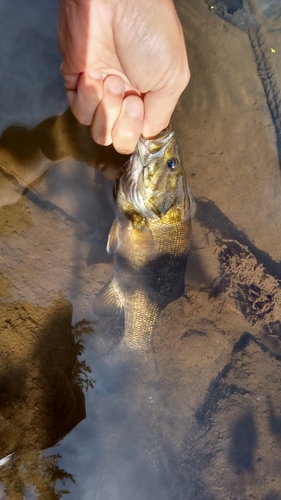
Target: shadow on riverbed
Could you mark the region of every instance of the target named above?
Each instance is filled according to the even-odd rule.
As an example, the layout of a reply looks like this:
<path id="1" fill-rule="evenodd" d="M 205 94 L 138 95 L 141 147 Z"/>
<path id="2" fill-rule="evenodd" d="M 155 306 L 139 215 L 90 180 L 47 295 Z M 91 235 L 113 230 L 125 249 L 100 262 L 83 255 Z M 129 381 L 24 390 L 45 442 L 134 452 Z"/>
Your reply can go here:
<path id="1" fill-rule="evenodd" d="M 68 301 L 61 299 L 56 301 L 49 307 L 36 307 L 24 302 L 12 302 L 0 305 L 1 313 L 1 364 L 0 411 L 1 415 L 0 434 L 0 453 L 2 458 L 11 453 L 24 453 L 31 450 L 41 450 L 54 445 L 73 429 L 78 423 L 86 417 L 84 396 L 82 389 L 93 383 L 87 376 L 87 365 L 77 357 L 84 351 L 80 331 L 77 336 L 71 327 L 72 307 Z"/>

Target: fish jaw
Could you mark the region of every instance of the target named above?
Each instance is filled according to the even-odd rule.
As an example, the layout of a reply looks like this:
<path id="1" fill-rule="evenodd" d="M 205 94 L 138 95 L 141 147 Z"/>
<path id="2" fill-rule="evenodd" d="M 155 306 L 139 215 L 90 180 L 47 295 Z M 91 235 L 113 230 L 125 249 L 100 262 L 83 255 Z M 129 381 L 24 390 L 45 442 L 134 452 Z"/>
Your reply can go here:
<path id="1" fill-rule="evenodd" d="M 165 149 L 170 142 L 174 141 L 174 132 L 170 124 L 168 127 L 160 132 L 158 135 L 152 138 L 146 138 L 141 136 L 137 144 L 136 151 L 135 153 L 140 159 L 142 166 L 145 167 L 148 163 L 153 154 L 154 158 L 161 156 L 163 153 L 163 149 Z"/>

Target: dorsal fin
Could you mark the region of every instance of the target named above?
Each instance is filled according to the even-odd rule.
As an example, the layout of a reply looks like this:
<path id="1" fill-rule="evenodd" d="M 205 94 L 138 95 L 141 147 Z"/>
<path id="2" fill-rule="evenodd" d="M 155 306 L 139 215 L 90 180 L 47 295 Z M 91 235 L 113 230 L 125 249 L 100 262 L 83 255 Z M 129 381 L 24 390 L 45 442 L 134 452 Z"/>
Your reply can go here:
<path id="1" fill-rule="evenodd" d="M 115 286 L 113 278 L 111 278 L 105 285 L 102 289 L 98 294 L 95 299 L 93 307 L 93 314 L 100 316 L 110 316 L 123 313 L 123 307 L 119 298 L 118 293 Z"/>

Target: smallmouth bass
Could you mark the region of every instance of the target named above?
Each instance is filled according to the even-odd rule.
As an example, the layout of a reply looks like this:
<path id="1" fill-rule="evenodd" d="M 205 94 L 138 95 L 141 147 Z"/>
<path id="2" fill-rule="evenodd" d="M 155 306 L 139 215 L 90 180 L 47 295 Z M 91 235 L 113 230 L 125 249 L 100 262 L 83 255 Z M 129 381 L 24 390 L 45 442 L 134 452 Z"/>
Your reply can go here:
<path id="1" fill-rule="evenodd" d="M 114 255 L 113 276 L 98 295 L 94 307 L 97 311 L 101 304 L 104 311 L 111 315 L 114 311 L 124 315 L 124 333 L 121 343 L 125 348 L 143 351 L 150 350 L 156 321 L 161 310 L 184 293 L 184 276 L 191 235 L 191 198 L 186 185 L 179 149 L 170 126 L 152 139 L 140 138 L 135 151 L 130 158 L 116 184 L 116 218 L 108 236 L 107 252 Z"/>

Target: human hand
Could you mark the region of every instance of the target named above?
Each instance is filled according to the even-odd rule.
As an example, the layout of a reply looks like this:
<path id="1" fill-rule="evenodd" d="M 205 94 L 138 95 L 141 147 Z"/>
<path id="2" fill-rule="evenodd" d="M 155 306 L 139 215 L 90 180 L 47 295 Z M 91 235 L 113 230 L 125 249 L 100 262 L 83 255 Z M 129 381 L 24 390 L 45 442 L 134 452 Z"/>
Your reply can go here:
<path id="1" fill-rule="evenodd" d="M 175 106 L 190 77 L 182 29 L 172 0 L 60 0 L 60 11 L 58 32 L 62 61 L 61 71 L 64 78 L 68 99 L 73 113 L 82 124 L 90 126 L 91 135 L 98 144 L 105 145 L 113 144 L 116 150 L 122 153 L 132 153 L 140 135 L 147 137 L 154 136 L 167 126 Z"/>

